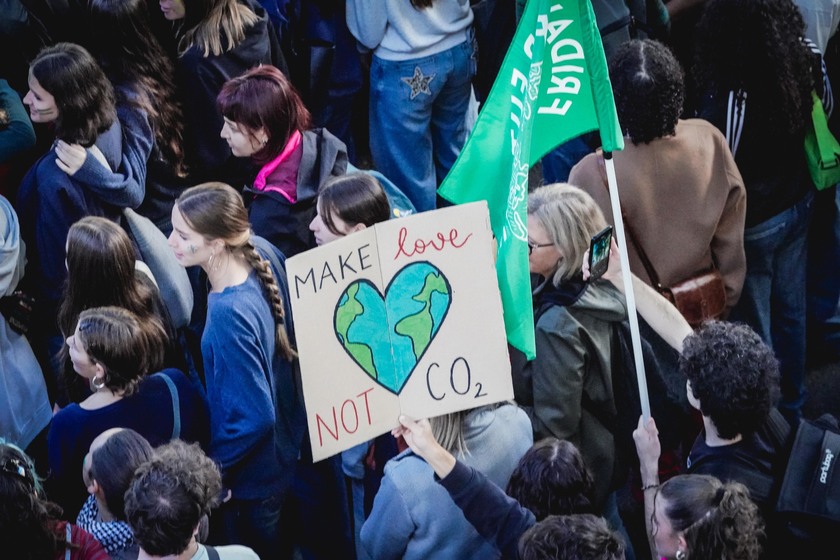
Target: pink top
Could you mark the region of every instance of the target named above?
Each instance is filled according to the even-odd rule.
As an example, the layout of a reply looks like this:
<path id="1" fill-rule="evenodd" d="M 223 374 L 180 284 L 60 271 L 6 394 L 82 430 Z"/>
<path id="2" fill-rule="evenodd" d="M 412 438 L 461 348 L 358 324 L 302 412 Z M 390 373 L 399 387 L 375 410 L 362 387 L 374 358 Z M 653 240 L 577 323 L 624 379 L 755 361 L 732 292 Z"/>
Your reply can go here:
<path id="1" fill-rule="evenodd" d="M 297 194 L 295 188 L 283 185 L 267 185 L 267 178 L 285 161 L 289 158 L 300 145 L 302 141 L 302 135 L 299 131 L 295 131 L 289 139 L 285 147 L 277 157 L 266 164 L 258 173 L 254 182 L 254 189 L 261 191 L 274 191 L 279 193 L 291 203 L 295 203 Z"/>

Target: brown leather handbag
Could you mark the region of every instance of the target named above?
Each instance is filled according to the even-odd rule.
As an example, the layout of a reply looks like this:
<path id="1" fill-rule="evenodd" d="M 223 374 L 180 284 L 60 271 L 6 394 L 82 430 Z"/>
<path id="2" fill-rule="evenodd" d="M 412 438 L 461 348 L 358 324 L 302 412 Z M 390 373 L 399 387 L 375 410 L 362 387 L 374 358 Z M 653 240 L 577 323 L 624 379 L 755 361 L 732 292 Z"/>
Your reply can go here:
<path id="1" fill-rule="evenodd" d="M 623 226 L 630 240 L 635 246 L 653 287 L 676 307 L 691 326 L 695 328 L 706 320 L 721 319 L 726 308 L 726 294 L 724 282 L 718 270 L 712 264 L 712 268 L 668 287 L 662 285 L 655 270 L 622 210 Z M 605 188 L 609 191 L 603 167 L 603 156 L 599 151 L 599 156 Z"/>
<path id="2" fill-rule="evenodd" d="M 680 312 L 686 320 L 694 329 L 706 320 L 717 319 L 721 318 L 726 308 L 726 294 L 723 279 L 719 272 L 714 266 L 710 269 L 668 287 L 662 285 L 656 272 L 628 222 L 623 215 L 625 229 L 629 238 L 636 248 L 642 262 L 654 288 L 671 302 Z"/>

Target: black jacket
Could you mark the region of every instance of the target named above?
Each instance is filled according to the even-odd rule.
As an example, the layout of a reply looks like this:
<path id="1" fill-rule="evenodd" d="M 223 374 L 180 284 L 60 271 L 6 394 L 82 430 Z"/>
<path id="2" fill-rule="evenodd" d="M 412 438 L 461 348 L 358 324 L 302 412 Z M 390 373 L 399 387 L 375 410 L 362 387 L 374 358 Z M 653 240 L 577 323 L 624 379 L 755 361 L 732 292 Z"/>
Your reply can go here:
<path id="1" fill-rule="evenodd" d="M 267 179 L 267 186 L 271 185 L 274 178 L 296 174 L 296 201 L 292 203 L 281 194 L 270 190 L 260 191 L 250 187 L 246 188 L 244 195 L 249 211 L 249 217 L 255 234 L 265 238 L 289 257 L 315 246 L 314 235 L 309 229 L 309 224 L 315 216 L 317 197 L 321 187 L 331 177 L 344 174 L 347 168 L 348 160 L 345 144 L 325 129 L 314 129 L 304 132 L 301 145 L 302 152 L 299 166 L 296 170 L 289 168 L 290 161 L 283 162 Z"/>

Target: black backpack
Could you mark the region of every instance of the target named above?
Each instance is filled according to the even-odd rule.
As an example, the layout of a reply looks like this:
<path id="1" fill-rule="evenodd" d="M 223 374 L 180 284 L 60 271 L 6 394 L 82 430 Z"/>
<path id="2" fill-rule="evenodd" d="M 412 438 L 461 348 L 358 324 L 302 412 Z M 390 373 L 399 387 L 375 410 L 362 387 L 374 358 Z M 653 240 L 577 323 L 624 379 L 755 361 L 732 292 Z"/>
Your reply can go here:
<path id="1" fill-rule="evenodd" d="M 774 520 L 769 530 L 777 529 L 783 533 L 790 552 L 803 553 L 815 553 L 830 546 L 840 532 L 840 474 L 836 470 L 837 458 L 840 453 L 840 422 L 831 414 L 827 413 L 814 420 L 803 419 L 787 443 L 790 449 L 775 504 Z"/>

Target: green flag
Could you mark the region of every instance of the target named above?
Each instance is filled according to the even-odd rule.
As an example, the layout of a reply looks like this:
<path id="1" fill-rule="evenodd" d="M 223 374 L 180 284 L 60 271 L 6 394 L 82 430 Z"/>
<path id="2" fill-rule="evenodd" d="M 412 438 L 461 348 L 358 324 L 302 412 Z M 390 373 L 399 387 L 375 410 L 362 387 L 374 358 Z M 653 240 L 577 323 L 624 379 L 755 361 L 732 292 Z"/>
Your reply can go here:
<path id="1" fill-rule="evenodd" d="M 498 244 L 497 272 L 502 298 L 508 342 L 531 359 L 535 356 L 534 330 L 527 248 L 526 209 L 529 167 L 558 144 L 599 128 L 604 151 L 621 150 L 623 146 L 602 44 L 589 0 L 529 0 L 501 69 L 463 150 L 438 190 L 439 195 L 456 204 L 484 200 L 488 202 L 492 228 Z"/>

